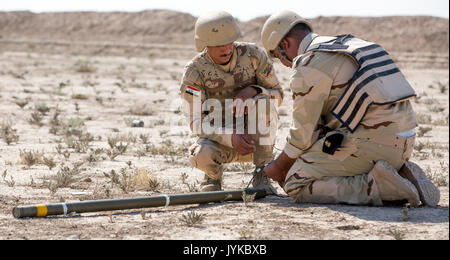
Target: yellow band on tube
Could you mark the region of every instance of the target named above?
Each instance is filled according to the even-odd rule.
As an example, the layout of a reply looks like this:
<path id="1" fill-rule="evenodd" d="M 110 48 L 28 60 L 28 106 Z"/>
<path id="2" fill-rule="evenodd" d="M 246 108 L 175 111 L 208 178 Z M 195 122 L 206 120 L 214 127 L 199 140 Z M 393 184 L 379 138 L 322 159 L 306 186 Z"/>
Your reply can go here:
<path id="1" fill-rule="evenodd" d="M 40 205 L 36 205 L 37 209 L 37 217 L 42 217 L 47 216 L 48 210 L 46 205 L 44 204 L 38 204 Z"/>

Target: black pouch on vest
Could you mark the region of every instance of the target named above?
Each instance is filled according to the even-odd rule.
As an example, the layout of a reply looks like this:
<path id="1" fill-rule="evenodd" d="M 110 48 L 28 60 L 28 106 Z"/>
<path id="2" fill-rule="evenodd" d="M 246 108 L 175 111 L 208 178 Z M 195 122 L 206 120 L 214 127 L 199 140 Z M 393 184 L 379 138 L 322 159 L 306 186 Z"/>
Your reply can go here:
<path id="1" fill-rule="evenodd" d="M 337 149 L 338 148 L 339 148 L 344 138 L 344 135 L 340 133 L 335 133 L 326 137 L 326 138 L 324 141 L 322 150 L 323 152 L 328 154 L 333 155 Z"/>

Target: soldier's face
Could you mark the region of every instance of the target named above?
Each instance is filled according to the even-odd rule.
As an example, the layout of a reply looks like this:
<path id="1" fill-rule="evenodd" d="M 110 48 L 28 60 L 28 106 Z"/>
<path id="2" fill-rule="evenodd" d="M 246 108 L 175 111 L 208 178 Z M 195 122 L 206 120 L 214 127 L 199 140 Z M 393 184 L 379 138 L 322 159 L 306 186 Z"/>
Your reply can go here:
<path id="1" fill-rule="evenodd" d="M 271 50 L 273 56 L 277 58 L 278 58 L 283 65 L 287 67 L 292 67 L 292 62 L 287 59 L 281 54 L 279 50 L 273 50 L 272 52 Z"/>
<path id="2" fill-rule="evenodd" d="M 294 38 L 286 37 L 280 42 L 279 47 L 275 50 L 272 51 L 272 54 L 279 59 L 282 63 L 284 65 L 291 68 L 293 59 L 297 56 L 297 54 L 299 46 L 299 42 L 298 40 Z M 281 53 L 282 51 L 284 54 L 283 56 Z"/>
<path id="3" fill-rule="evenodd" d="M 230 60 L 232 56 L 234 49 L 234 42 L 228 44 L 220 46 L 208 46 L 207 49 L 208 53 L 213 60 L 216 64 L 223 65 L 227 64 Z"/>

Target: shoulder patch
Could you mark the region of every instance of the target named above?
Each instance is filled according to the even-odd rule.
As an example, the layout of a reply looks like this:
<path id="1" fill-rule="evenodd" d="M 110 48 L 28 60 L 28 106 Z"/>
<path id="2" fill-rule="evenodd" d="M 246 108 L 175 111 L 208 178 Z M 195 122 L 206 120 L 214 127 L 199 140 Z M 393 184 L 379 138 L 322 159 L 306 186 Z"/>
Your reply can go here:
<path id="1" fill-rule="evenodd" d="M 269 63 L 267 63 L 264 69 L 263 73 L 266 77 L 269 76 L 273 68 L 273 65 Z"/>
<path id="2" fill-rule="evenodd" d="M 202 92 L 198 89 L 192 86 L 188 86 L 190 85 L 186 86 L 186 88 L 185 93 L 192 96 L 199 97 L 201 93 Z"/>

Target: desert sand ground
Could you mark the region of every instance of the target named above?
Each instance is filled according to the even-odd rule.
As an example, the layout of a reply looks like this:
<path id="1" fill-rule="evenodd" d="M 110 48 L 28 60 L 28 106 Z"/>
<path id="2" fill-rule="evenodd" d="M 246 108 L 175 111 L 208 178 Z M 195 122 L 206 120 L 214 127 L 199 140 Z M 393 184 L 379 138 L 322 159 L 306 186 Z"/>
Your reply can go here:
<path id="1" fill-rule="evenodd" d="M 399 206 L 373 207 L 338 205 L 296 204 L 278 186 L 280 197 L 271 196 L 248 203 L 237 202 L 152 208 L 141 210 L 89 213 L 41 218 L 15 219 L 12 215 L 13 206 L 22 205 L 193 192 L 197 191 L 204 174 L 188 164 L 187 149 L 195 140 L 184 120 L 177 103 L 179 85 L 184 65 L 196 54 L 192 46 L 170 45 L 148 45 L 140 48 L 130 45 L 89 45 L 78 43 L 20 42 L 2 41 L 10 47 L 0 53 L 0 124 L 1 128 L 0 151 L 0 240 L 21 239 L 187 239 L 340 239 L 422 239 L 449 240 L 449 190 L 448 186 L 449 160 L 449 87 L 448 54 L 443 56 L 425 53 L 393 53 L 394 58 L 419 95 L 414 104 L 420 123 L 413 161 L 419 164 L 440 189 L 441 199 L 437 208 L 422 207 L 410 208 Z M 280 124 L 275 147 L 283 149 L 290 122 L 291 101 L 288 83 L 290 71 L 276 62 L 275 67 L 287 97 L 279 110 Z M 252 165 L 240 163 L 228 165 L 224 177 L 224 190 L 244 188 L 251 177 Z M 132 128 L 130 122 L 134 119 L 144 120 L 144 128 Z M 193 216 L 200 216 L 201 221 L 195 222 L 183 221 Z M 23 46 L 16 50 L 12 46 Z"/>

